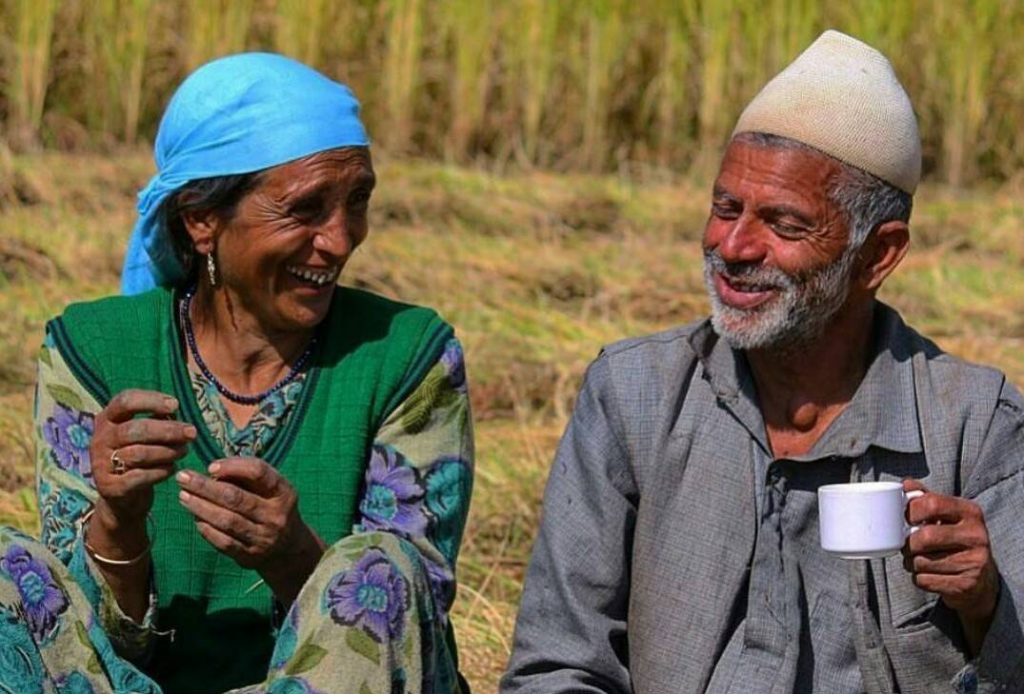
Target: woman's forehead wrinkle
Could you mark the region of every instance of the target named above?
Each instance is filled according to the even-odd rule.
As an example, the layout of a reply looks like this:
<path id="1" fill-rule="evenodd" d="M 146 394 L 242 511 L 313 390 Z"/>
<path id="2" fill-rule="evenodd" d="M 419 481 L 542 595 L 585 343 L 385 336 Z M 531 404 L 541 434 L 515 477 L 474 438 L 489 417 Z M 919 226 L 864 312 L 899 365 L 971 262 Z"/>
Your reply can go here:
<path id="1" fill-rule="evenodd" d="M 286 199 L 300 197 L 316 192 L 324 188 L 328 185 L 328 181 L 308 175 L 296 178 L 287 178 L 275 192 L 278 199 Z"/>
<path id="2" fill-rule="evenodd" d="M 374 188 L 376 179 L 372 169 L 360 168 L 351 173 L 347 171 L 339 176 L 331 175 L 322 176 L 310 174 L 299 176 L 286 176 L 279 180 L 271 182 L 263 188 L 253 192 L 261 197 L 262 207 L 282 210 L 295 201 L 312 196 L 333 194 L 341 183 L 342 192 L 359 188 Z"/>

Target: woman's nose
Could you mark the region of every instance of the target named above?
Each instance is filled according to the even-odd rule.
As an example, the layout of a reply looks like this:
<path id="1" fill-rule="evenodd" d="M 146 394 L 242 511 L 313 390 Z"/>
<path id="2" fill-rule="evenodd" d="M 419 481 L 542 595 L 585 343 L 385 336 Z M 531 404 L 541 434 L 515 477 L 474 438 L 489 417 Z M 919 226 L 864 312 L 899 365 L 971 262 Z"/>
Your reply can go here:
<path id="1" fill-rule="evenodd" d="M 348 230 L 348 226 L 344 217 L 343 213 L 337 212 L 328 221 L 319 228 L 314 236 L 313 242 L 314 248 L 329 255 L 340 258 L 348 256 L 354 249 L 354 244 Z"/>

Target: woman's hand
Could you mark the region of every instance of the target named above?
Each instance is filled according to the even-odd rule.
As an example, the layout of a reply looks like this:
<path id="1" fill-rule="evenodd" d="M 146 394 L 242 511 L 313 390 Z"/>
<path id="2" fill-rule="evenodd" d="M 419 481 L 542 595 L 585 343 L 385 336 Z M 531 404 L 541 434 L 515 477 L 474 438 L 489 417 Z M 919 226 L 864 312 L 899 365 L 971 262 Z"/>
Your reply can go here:
<path id="1" fill-rule="evenodd" d="M 188 445 L 197 435 L 193 425 L 169 419 L 178 408 L 177 399 L 159 392 L 142 390 L 126 390 L 117 394 L 95 417 L 95 427 L 90 446 L 90 457 L 95 485 L 100 498 L 96 511 L 109 524 L 128 526 L 133 525 L 142 526 L 153 502 L 153 486 L 173 475 L 175 462 L 186 454 Z M 115 469 L 115 454 L 124 469 Z M 151 414 L 151 418 L 135 418 L 141 414 Z"/>
<path id="2" fill-rule="evenodd" d="M 225 458 L 210 464 L 208 477 L 189 471 L 179 472 L 176 478 L 181 487 L 180 498 L 182 504 L 195 516 L 198 531 L 212 545 L 244 567 L 257 570 L 282 602 L 290 604 L 312 572 L 323 553 L 324 545 L 300 517 L 296 492 L 286 479 L 267 463 L 257 458 Z"/>
<path id="3" fill-rule="evenodd" d="M 175 462 L 186 454 L 188 443 L 196 438 L 195 426 L 169 419 L 178 408 L 177 400 L 160 392 L 141 390 L 126 390 L 117 394 L 94 418 L 95 427 L 89 448 L 93 479 L 99 496 L 87 529 L 87 545 L 125 614 L 137 621 L 143 620 L 148 604 L 148 582 L 150 563 L 146 556 L 150 541 L 146 533 L 145 518 L 153 504 L 153 486 L 173 475 Z M 113 560 L 122 564 L 101 561 L 100 557 Z M 151 414 L 150 418 L 135 418 L 141 414 Z"/>

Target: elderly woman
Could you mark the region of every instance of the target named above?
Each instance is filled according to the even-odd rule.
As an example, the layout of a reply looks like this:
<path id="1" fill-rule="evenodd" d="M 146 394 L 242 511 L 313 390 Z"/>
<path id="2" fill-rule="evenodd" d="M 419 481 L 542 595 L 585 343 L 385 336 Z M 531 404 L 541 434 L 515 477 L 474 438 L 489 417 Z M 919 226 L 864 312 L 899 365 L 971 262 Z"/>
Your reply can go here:
<path id="1" fill-rule="evenodd" d="M 4 691 L 333 692 L 464 691 L 447 614 L 454 594 L 454 566 L 469 502 L 472 467 L 472 438 L 462 354 L 451 328 L 433 312 L 335 284 L 344 266 L 368 234 L 367 209 L 375 179 L 357 102 L 347 88 L 292 60 L 270 54 L 245 54 L 214 61 L 192 74 L 174 94 L 156 140 L 157 175 L 139 196 L 139 213 L 121 281 L 125 295 L 71 306 L 49 324 L 40 358 L 36 410 L 38 478 L 43 546 L 11 531 L 0 532 L 0 682 Z"/>

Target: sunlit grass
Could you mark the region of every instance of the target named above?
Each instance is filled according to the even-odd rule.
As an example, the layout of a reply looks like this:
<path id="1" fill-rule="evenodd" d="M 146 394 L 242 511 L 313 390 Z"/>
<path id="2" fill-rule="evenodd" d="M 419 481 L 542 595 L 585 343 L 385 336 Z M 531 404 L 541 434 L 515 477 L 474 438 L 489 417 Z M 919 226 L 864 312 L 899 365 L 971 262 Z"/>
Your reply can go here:
<path id="1" fill-rule="evenodd" d="M 385 5 L 389 14 L 390 28 L 387 35 L 387 46 L 380 78 L 386 109 L 384 123 L 387 128 L 389 144 L 399 152 L 409 151 L 414 130 L 415 96 L 420 77 L 420 56 L 424 35 L 424 10 L 422 0 L 386 0 Z"/>
<path id="2" fill-rule="evenodd" d="M 242 50 L 277 50 L 301 59 L 350 84 L 361 99 L 375 144 L 394 153 L 442 158 L 450 162 L 482 164 L 499 172 L 510 167 L 629 172 L 667 167 L 707 173 L 745 102 L 826 27 L 846 31 L 882 49 L 891 59 L 919 114 L 927 172 L 956 186 L 987 178 L 1010 179 L 1024 162 L 1024 139 L 1018 136 L 1024 112 L 1024 43 L 1016 39 L 1024 25 L 1024 3 L 995 0 L 715 0 L 576 0 L 362 0 L 336 3 L 323 0 L 100 0 L 94 3 L 61 3 L 56 0 L 8 0 L 0 26 L 0 61 L 6 137 L 22 148 L 38 140 L 74 146 L 134 141 L 139 134 L 151 135 L 170 92 L 188 72 L 209 59 Z"/>
<path id="3" fill-rule="evenodd" d="M 4 19 L 1 32 L 11 45 L 6 56 L 6 82 L 0 90 L 6 97 L 8 107 L 7 124 L 12 134 L 19 140 L 27 138 L 41 126 L 45 99 L 50 79 L 50 65 L 52 37 L 58 0 L 14 0 L 1 8 L 0 16 Z"/>
<path id="4" fill-rule="evenodd" d="M 135 143 L 138 132 L 143 94 L 143 71 L 149 36 L 152 0 L 96 0 L 81 17 L 83 28 L 83 60 L 87 68 L 82 73 L 82 79 L 88 80 L 87 124 L 93 132 L 111 134 L 128 143 Z"/>
<path id="5" fill-rule="evenodd" d="M 247 48 L 247 40 L 253 19 L 255 0 L 188 0 L 185 4 L 184 23 L 185 30 L 182 45 L 186 70 L 191 71 L 200 65 L 216 57 L 238 52 Z"/>
<path id="6" fill-rule="evenodd" d="M 328 0 L 278 0 L 275 14 L 274 41 L 276 50 L 293 58 L 312 65 L 322 64 L 324 53 L 324 39 L 326 28 L 332 25 L 328 17 Z"/>

